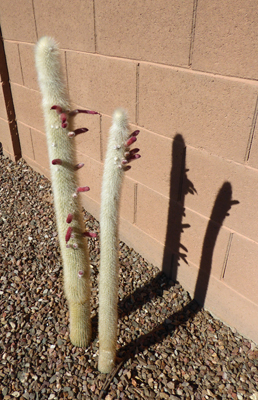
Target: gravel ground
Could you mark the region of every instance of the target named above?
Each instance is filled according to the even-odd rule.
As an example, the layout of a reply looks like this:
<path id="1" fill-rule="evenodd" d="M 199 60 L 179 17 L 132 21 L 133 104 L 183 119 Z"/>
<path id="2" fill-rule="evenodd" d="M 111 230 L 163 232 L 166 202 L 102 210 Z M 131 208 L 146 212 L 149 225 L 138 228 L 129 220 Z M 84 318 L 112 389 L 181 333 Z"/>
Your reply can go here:
<path id="1" fill-rule="evenodd" d="M 93 341 L 88 349 L 74 348 L 69 340 L 68 323 L 68 310 L 62 287 L 62 268 L 53 209 L 50 183 L 45 177 L 36 173 L 22 160 L 16 164 L 0 155 L 1 174 L 0 239 L 1 280 L 0 291 L 0 396 L 4 399 L 107 399 L 239 399 L 258 400 L 258 349 L 255 345 L 212 317 L 207 311 L 201 310 L 188 294 L 178 283 L 168 282 L 162 273 L 133 250 L 120 241 L 120 273 L 118 339 L 118 365 L 110 375 L 100 374 L 97 370 L 98 347 L 97 330 L 97 311 L 98 307 L 97 286 L 99 259 L 99 239 L 89 239 L 91 260 Z M 83 212 L 87 229 L 99 231 L 99 224 L 89 213 Z"/>

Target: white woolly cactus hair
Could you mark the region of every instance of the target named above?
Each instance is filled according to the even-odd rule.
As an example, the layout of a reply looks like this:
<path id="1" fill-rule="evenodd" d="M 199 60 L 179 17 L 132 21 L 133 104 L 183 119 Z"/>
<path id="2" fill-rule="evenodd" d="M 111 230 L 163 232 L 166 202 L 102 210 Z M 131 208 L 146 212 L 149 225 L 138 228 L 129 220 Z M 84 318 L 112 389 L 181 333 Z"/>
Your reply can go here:
<path id="1" fill-rule="evenodd" d="M 115 364 L 117 333 L 117 312 L 118 290 L 118 223 L 120 196 L 124 172 L 130 168 L 127 164 L 132 160 L 140 157 L 137 153 L 140 149 L 129 150 L 129 146 L 136 141 L 136 136 L 140 131 L 136 131 L 130 135 L 129 130 L 127 114 L 125 110 L 121 109 L 117 109 L 113 115 L 113 122 L 110 131 L 104 168 L 101 198 L 100 229 L 100 269 L 99 292 L 99 355 L 98 368 L 101 373 L 109 373 Z"/>
<path id="2" fill-rule="evenodd" d="M 38 74 L 38 80 L 42 94 L 43 98 L 42 103 L 44 108 L 45 107 L 51 106 L 56 104 L 60 105 L 63 109 L 67 110 L 69 107 L 69 102 L 65 85 L 62 73 L 60 61 L 60 53 L 57 42 L 52 38 L 47 36 L 43 36 L 38 42 L 35 49 L 35 57 L 36 67 Z"/>
<path id="3" fill-rule="evenodd" d="M 67 91 L 62 76 L 59 50 L 55 41 L 49 37 L 43 37 L 38 42 L 35 49 L 35 60 L 39 84 L 41 90 L 50 165 L 52 184 L 57 225 L 64 270 L 64 286 L 70 313 L 70 336 L 73 344 L 80 347 L 87 346 L 91 337 L 90 306 L 90 269 L 87 242 L 87 236 L 97 236 L 84 231 L 84 226 L 81 211 L 80 193 L 89 190 L 88 186 L 78 187 L 76 172 L 79 168 L 83 167 L 83 163 L 75 164 L 74 136 L 88 130 L 85 128 L 69 131 L 70 118 L 80 112 L 91 114 L 97 114 L 96 112 L 85 110 L 70 111 Z"/>

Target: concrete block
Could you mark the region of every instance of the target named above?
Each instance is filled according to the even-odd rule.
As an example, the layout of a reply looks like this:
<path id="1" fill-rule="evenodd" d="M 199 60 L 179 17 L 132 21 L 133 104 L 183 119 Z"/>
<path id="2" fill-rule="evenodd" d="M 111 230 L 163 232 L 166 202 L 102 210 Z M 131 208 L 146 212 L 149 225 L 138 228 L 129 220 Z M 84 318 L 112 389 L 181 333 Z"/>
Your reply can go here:
<path id="1" fill-rule="evenodd" d="M 48 156 L 47 141 L 45 134 L 41 133 L 40 131 L 31 128 L 31 135 L 32 141 L 35 160 L 36 163 L 40 165 L 44 170 L 50 171 L 50 164 Z"/>
<path id="2" fill-rule="evenodd" d="M 212 155 L 205 151 L 201 151 L 193 148 L 187 148 L 186 161 L 188 179 L 192 181 L 196 189 L 197 193 L 193 195 L 189 194 L 185 196 L 185 206 L 209 218 L 210 218 L 215 201 L 219 193 L 221 194 L 217 200 L 216 212 L 211 218 L 216 221 L 222 221 L 225 226 L 247 237 L 256 241 L 258 236 L 258 227 L 257 223 L 258 217 L 258 210 L 256 206 L 258 195 L 258 171 L 240 164 L 234 163 Z M 240 202 L 237 204 L 232 204 L 229 210 L 231 200 Z M 225 183 L 224 192 L 220 191 Z M 229 212 L 229 216 L 225 215 Z"/>
<path id="3" fill-rule="evenodd" d="M 192 67 L 199 70 L 208 71 L 225 75 L 235 76 L 254 79 L 258 78 L 257 62 L 258 44 L 257 38 L 258 34 L 258 22 L 257 5 L 255 1 L 243 0 L 237 0 L 233 2 L 228 0 L 223 2 L 217 0 L 213 1 L 199 0 L 197 10 L 197 22 L 196 26 Z"/>
<path id="4" fill-rule="evenodd" d="M 44 126 L 43 111 L 42 113 L 41 103 L 42 101 L 40 92 L 15 84 L 12 84 L 11 87 L 16 116 L 17 120 L 38 130 L 42 132 L 45 130 Z"/>
<path id="5" fill-rule="evenodd" d="M 231 327 L 236 329 L 240 334 L 258 343 L 258 336 L 257 325 L 253 322 L 257 320 L 258 306 L 227 285 L 223 282 L 212 276 L 208 281 L 205 277 L 204 281 L 209 284 L 205 299 L 205 309 L 209 310 L 213 315 Z M 198 268 L 193 264 L 186 265 L 185 263 L 181 263 L 178 272 L 177 279 L 186 290 L 193 296 L 197 282 L 198 272 Z M 196 297 L 198 300 L 198 293 L 196 293 Z"/>
<path id="6" fill-rule="evenodd" d="M 166 235 L 169 199 L 156 192 L 141 184 L 137 184 L 137 199 L 136 226 L 148 235 L 153 237 L 156 240 L 163 244 L 165 240 Z"/>
<path id="7" fill-rule="evenodd" d="M 9 78 L 12 83 L 16 83 L 24 86 L 24 82 L 21 67 L 19 49 L 19 45 L 18 43 L 10 42 L 5 40 L 4 43 L 6 58 L 8 68 Z"/>
<path id="8" fill-rule="evenodd" d="M 197 265 L 204 273 L 208 273 L 217 278 L 220 279 L 224 262 L 230 234 L 230 231 L 196 213 L 192 212 L 191 210 L 185 209 L 185 215 L 182 219 L 182 232 L 180 238 L 180 244 L 178 248 L 181 260 L 185 258 L 181 256 L 186 254 L 186 261 Z"/>
<path id="9" fill-rule="evenodd" d="M 39 90 L 39 88 L 37 80 L 37 75 L 35 65 L 35 59 L 34 52 L 35 48 L 34 44 L 19 43 L 19 54 L 20 56 L 22 73 L 24 82 L 23 85 L 30 89 Z"/>
<path id="10" fill-rule="evenodd" d="M 136 84 L 136 63 L 94 55 L 72 52 L 67 52 L 67 62 L 68 76 L 70 95 L 73 102 L 82 106 L 111 116 L 117 107 L 123 107 L 128 111 L 131 120 L 135 121 Z"/>
<path id="11" fill-rule="evenodd" d="M 159 242 L 135 225 L 133 225 L 122 217 L 120 219 L 119 234 L 120 240 L 124 241 L 128 246 L 132 248 L 137 252 L 149 262 L 161 269 L 162 267 L 162 261 L 164 246 Z"/>
<path id="12" fill-rule="evenodd" d="M 39 38 L 45 35 L 53 36 L 60 44 L 61 48 L 84 51 L 91 52 L 95 52 L 94 33 L 94 23 L 93 6 L 92 2 L 86 1 L 74 0 L 72 3 L 59 0 L 54 1 L 50 0 L 46 0 L 43 2 L 39 0 L 34 0 L 35 16 L 38 35 Z"/>
<path id="13" fill-rule="evenodd" d="M 188 145 L 204 149 L 225 158 L 235 160 L 243 164 L 257 98 L 257 87 L 250 82 L 237 81 L 171 68 L 145 64 L 141 64 L 139 82 L 139 125 L 156 133 L 172 138 L 179 132 Z"/>
<path id="14" fill-rule="evenodd" d="M 101 187 L 103 171 L 103 164 L 91 158 L 86 155 L 78 154 L 77 152 L 77 162 L 84 162 L 84 167 L 78 170 L 77 175 L 78 173 L 79 186 L 90 186 L 90 191 L 84 194 L 83 194 L 91 199 L 100 205 Z"/>
<path id="15" fill-rule="evenodd" d="M 253 302 L 258 306 L 258 282 L 257 278 L 258 270 L 257 262 L 258 256 L 258 243 L 250 240 L 235 233 L 233 236 L 228 259 L 226 267 L 225 272 L 224 280 L 226 284 Z"/>
<path id="16" fill-rule="evenodd" d="M 2 33 L 4 39 L 14 40 L 33 43 L 37 40 L 33 6 L 33 2 L 25 2 L 22 0 L 2 0 L 0 3 L 0 11 L 1 19 L 0 17 Z"/>
<path id="17" fill-rule="evenodd" d="M 4 151 L 6 153 L 14 160 L 14 155 L 13 146 L 11 138 L 9 124 L 7 123 L 9 122 L 4 119 L 0 118 L 0 139 L 1 147 Z"/>
<path id="18" fill-rule="evenodd" d="M 154 2 L 141 0 L 133 2 L 124 2 L 122 6 L 118 0 L 110 1 L 99 0 L 95 2 L 97 34 L 97 51 L 102 54 L 156 62 L 160 63 L 178 65 L 188 65 L 193 8 L 193 4 L 191 0 L 183 0 L 179 2 L 175 0 L 163 0 L 158 3 Z"/>
<path id="19" fill-rule="evenodd" d="M 258 125 L 256 120 L 255 130 L 254 128 L 254 134 L 250 150 L 248 162 L 248 165 L 254 168 L 258 169 Z"/>
<path id="20" fill-rule="evenodd" d="M 35 160 L 35 158 L 32 140 L 31 129 L 31 128 L 24 124 L 20 122 L 17 123 L 19 138 L 21 147 L 22 157 L 26 156 L 33 160 Z"/>
<path id="21" fill-rule="evenodd" d="M 0 118 L 7 121 L 8 119 L 6 108 L 6 106 L 3 90 L 3 83 L 0 83 Z"/>

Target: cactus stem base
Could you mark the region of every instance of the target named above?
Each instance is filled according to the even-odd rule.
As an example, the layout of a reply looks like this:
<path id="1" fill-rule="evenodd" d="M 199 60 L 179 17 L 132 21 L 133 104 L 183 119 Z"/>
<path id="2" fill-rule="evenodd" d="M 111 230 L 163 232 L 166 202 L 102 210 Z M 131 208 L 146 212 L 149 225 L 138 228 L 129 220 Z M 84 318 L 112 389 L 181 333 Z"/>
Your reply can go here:
<path id="1" fill-rule="evenodd" d="M 87 347 L 91 339 L 91 328 L 90 309 L 87 303 L 75 303 L 69 302 L 70 327 L 70 339 L 73 345 L 77 347 Z M 77 279 L 80 279 L 79 275 Z"/>

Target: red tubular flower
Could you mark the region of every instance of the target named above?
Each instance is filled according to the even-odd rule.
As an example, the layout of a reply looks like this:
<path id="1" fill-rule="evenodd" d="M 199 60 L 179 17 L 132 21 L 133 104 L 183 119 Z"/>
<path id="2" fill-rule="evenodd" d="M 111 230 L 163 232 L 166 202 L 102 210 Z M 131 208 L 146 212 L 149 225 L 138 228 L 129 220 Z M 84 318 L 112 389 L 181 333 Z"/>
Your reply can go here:
<path id="1" fill-rule="evenodd" d="M 133 137 L 131 136 L 137 136 L 140 132 L 140 130 L 136 130 L 129 136 Z"/>
<path id="2" fill-rule="evenodd" d="M 84 165 L 84 163 L 77 163 L 79 164 L 75 165 L 75 170 L 77 170 L 83 167 Z"/>
<path id="3" fill-rule="evenodd" d="M 61 122 L 64 123 L 67 121 L 67 115 L 64 113 L 63 112 L 60 116 Z"/>
<path id="4" fill-rule="evenodd" d="M 83 110 L 77 109 L 69 112 L 69 116 L 74 116 L 78 114 L 79 113 L 94 114 L 99 114 L 98 112 L 87 110 Z"/>
<path id="5" fill-rule="evenodd" d="M 65 238 L 66 243 L 70 240 L 72 232 L 72 227 L 68 227 Z"/>
<path id="6" fill-rule="evenodd" d="M 142 156 L 139 154 L 133 154 L 135 155 L 131 155 L 129 160 L 131 161 L 132 160 L 138 159 Z"/>
<path id="7" fill-rule="evenodd" d="M 51 108 L 52 110 L 56 110 L 57 113 L 60 114 L 64 111 L 62 110 L 61 106 L 55 105 L 54 104 Z"/>
<path id="8" fill-rule="evenodd" d="M 128 147 L 136 141 L 138 139 L 134 136 L 132 136 L 126 141 L 125 146 L 126 147 Z"/>
<path id="9" fill-rule="evenodd" d="M 83 233 L 84 238 L 85 237 L 89 237 L 96 238 L 97 237 L 97 233 L 93 232 L 89 232 L 87 231 Z"/>
<path id="10" fill-rule="evenodd" d="M 68 224 L 72 222 L 73 218 L 73 216 L 70 212 L 67 217 L 66 221 Z"/>
<path id="11" fill-rule="evenodd" d="M 129 155 L 130 157 L 139 152 L 140 149 L 139 148 L 135 148 L 135 149 L 130 150 Z"/>
<path id="12" fill-rule="evenodd" d="M 77 193 L 82 192 L 86 192 L 90 190 L 91 189 L 87 186 L 85 187 L 79 187 L 76 189 Z"/>
<path id="13" fill-rule="evenodd" d="M 62 160 L 60 159 L 56 159 L 52 160 L 52 165 L 62 165 Z"/>

